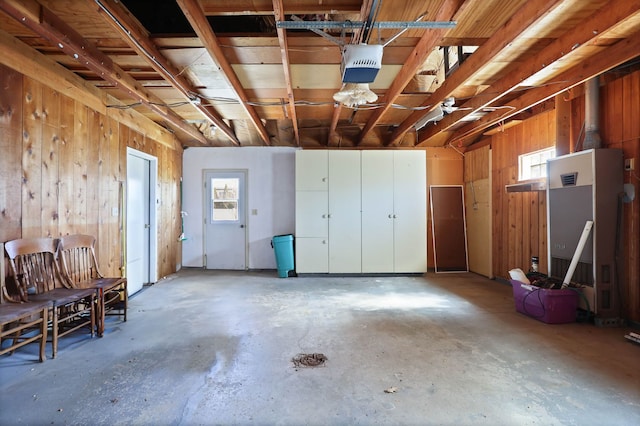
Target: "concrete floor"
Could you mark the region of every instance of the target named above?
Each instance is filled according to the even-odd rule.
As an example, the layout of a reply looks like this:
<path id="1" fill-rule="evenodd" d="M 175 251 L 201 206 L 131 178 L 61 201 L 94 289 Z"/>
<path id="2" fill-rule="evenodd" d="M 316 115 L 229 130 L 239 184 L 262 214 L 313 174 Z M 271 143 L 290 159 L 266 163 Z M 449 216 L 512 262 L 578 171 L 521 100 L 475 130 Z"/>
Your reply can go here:
<path id="1" fill-rule="evenodd" d="M 243 424 L 320 425 L 339 424 L 492 425 L 640 425 L 640 346 L 623 339 L 628 328 L 600 328 L 584 323 L 550 326 L 515 312 L 510 286 L 471 274 L 428 274 L 423 277 L 311 277 L 278 279 L 275 272 L 223 272 L 186 269 L 146 289 L 130 300 L 129 322 L 122 323 L 111 317 L 105 337 L 61 339 L 58 357 L 38 364 L 35 344 L 0 359 L 0 424 L 175 425 Z M 291 360 L 297 353 L 323 353 L 329 358 L 325 367 L 295 369 Z M 383 392 L 395 386 L 395 393 Z"/>

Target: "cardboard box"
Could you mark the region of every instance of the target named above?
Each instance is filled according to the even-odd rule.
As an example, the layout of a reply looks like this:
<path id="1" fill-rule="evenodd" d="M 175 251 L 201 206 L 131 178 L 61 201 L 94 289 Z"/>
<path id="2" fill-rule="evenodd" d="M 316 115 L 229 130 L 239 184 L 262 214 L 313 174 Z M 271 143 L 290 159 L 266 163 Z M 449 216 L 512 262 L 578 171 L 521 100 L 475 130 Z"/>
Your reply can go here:
<path id="1" fill-rule="evenodd" d="M 554 324 L 575 322 L 577 313 L 578 301 L 579 296 L 576 289 L 546 289 L 524 283 L 514 280 L 510 280 L 512 285 L 515 305 L 517 311 L 545 323 Z"/>

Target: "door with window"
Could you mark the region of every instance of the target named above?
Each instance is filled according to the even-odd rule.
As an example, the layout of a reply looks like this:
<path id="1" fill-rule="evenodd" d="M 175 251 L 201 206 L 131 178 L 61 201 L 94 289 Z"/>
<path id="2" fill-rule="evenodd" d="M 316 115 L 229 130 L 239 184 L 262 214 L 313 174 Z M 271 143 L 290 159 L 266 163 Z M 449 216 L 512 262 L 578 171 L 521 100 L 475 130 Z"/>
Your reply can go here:
<path id="1" fill-rule="evenodd" d="M 205 206 L 205 264 L 207 269 L 246 270 L 246 220 L 245 197 L 246 171 L 239 171 L 206 171 L 204 176 Z"/>

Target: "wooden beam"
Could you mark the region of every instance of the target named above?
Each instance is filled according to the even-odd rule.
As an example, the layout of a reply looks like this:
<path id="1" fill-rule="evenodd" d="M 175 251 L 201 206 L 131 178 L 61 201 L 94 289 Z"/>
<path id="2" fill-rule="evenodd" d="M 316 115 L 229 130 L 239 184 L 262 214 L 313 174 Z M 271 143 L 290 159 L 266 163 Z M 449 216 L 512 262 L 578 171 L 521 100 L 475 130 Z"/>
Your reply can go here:
<path id="1" fill-rule="evenodd" d="M 399 142 L 407 131 L 411 129 L 414 125 L 466 81 L 510 45 L 513 40 L 519 36 L 528 28 L 540 20 L 561 4 L 562 0 L 530 0 L 521 9 L 490 37 L 488 41 L 481 46 L 462 63 L 458 69 L 445 79 L 443 83 L 428 99 L 422 106 L 431 108 L 415 111 L 394 130 L 389 144 L 395 145 Z M 432 135 L 436 132 L 447 130 L 440 122 L 435 126 L 431 126 L 425 133 Z M 426 137 L 421 137 L 424 141 Z M 457 114 L 456 118 L 461 115 Z"/>
<path id="2" fill-rule="evenodd" d="M 103 115 L 118 117 L 118 121 L 136 129 L 152 139 L 172 149 L 182 149 L 180 145 L 176 143 L 174 135 L 166 129 L 133 109 L 124 110 L 120 109 L 107 108 L 107 104 L 119 104 L 118 100 L 106 94 L 66 68 L 0 29 L 0 49 L 3 53 L 0 57 L 0 62 L 22 74 L 54 89 L 58 92 Z"/>
<path id="3" fill-rule="evenodd" d="M 110 82 L 123 92 L 141 102 L 160 115 L 173 127 L 201 143 L 206 144 L 207 140 L 195 127 L 185 122 L 175 113 L 163 105 L 163 101 L 149 93 L 104 54 L 93 44 L 85 39 L 48 9 L 36 2 L 12 0 L 0 0 L 0 9 L 37 34 L 59 47 L 62 51 L 78 60 L 86 67 L 97 73 L 104 79 Z M 25 4 L 31 8 L 31 13 L 24 13 Z M 38 20 L 33 20 L 34 16 L 38 16 Z"/>
<path id="4" fill-rule="evenodd" d="M 327 146 L 330 146 L 337 143 L 339 140 L 339 136 L 336 131 L 337 125 L 341 113 L 342 105 L 343 104 L 337 103 L 334 104 L 334 109 L 328 135 Z"/>
<path id="5" fill-rule="evenodd" d="M 248 15 L 271 15 L 273 11 L 270 0 L 253 0 L 249 2 L 244 1 L 240 2 L 236 0 L 200 0 L 201 5 L 205 15 L 210 16 L 239 15 L 243 16 Z M 288 2 L 293 4 L 287 8 L 287 14 L 353 14 L 358 13 L 358 8 L 359 2 L 355 1 L 331 2 L 315 1 L 317 2 Z"/>
<path id="6" fill-rule="evenodd" d="M 0 30 L 0 49 L 2 53 L 0 57 L 0 62 L 24 75 L 56 89 L 60 93 L 76 100 L 102 114 L 106 114 L 106 100 L 104 93 L 61 65 L 4 31 Z"/>
<path id="7" fill-rule="evenodd" d="M 286 30 L 282 28 L 277 28 L 277 31 L 284 74 L 288 99 L 289 116 L 292 121 L 294 136 L 297 146 L 300 146 L 300 138 L 296 111 L 295 106 L 295 100 L 293 92 L 289 57 Z M 273 8 L 275 19 L 278 21 L 284 21 L 285 17 L 282 0 L 273 0 Z"/>
<path id="8" fill-rule="evenodd" d="M 581 63 L 554 78 L 558 84 L 544 86 L 527 91 L 521 96 L 509 102 L 508 111 L 500 110 L 488 114 L 477 121 L 471 123 L 455 132 L 450 139 L 450 142 L 459 142 L 464 145 L 464 141 L 474 137 L 478 133 L 495 124 L 551 98 L 566 90 L 581 84 L 585 81 L 636 57 L 640 51 L 640 32 L 637 32 L 611 46 L 603 47 L 600 52 L 586 59 Z"/>
<path id="9" fill-rule="evenodd" d="M 261 119 L 255 109 L 249 103 L 249 99 L 237 75 L 224 55 L 224 53 L 213 30 L 210 25 L 204 12 L 197 0 L 176 0 L 187 19 L 213 59 L 221 69 L 223 74 L 238 96 L 242 106 L 248 114 L 266 146 L 271 144 L 269 135 Z"/>
<path id="10" fill-rule="evenodd" d="M 385 94 L 382 101 L 384 105 L 374 111 L 361 132 L 359 137 L 358 144 L 362 142 L 370 132 L 381 119 L 414 76 L 419 68 L 437 45 L 441 38 L 447 30 L 439 29 L 433 29 L 424 33 L 407 59 L 404 65 Z M 468 0 L 446 0 L 433 19 L 437 21 L 450 21 L 464 9 L 466 5 L 471 2 Z"/>
<path id="11" fill-rule="evenodd" d="M 184 95 L 186 99 L 191 99 L 199 92 L 186 78 L 182 76 L 177 68 L 167 60 L 149 36 L 148 32 L 142 25 L 126 8 L 121 2 L 113 0 L 85 0 L 92 5 L 98 4 L 98 11 L 111 26 L 122 36 L 123 40 L 143 58 L 168 83 Z M 208 119 L 236 145 L 241 145 L 236 135 L 219 114 L 212 106 L 200 102 L 191 104 Z"/>
<path id="12" fill-rule="evenodd" d="M 440 132 L 445 131 L 458 122 L 464 117 L 477 112 L 490 105 L 505 95 L 526 84 L 526 80 L 545 73 L 554 67 L 556 63 L 567 60 L 578 55 L 582 55 L 585 49 L 598 43 L 604 38 L 606 38 L 606 34 L 630 19 L 636 19 L 640 14 L 638 6 L 625 0 L 611 0 L 576 27 L 565 33 L 538 53 L 531 56 L 514 69 L 481 93 L 460 106 L 461 113 L 447 116 L 436 125 L 421 133 L 418 143 L 425 141 Z M 468 61 L 473 58 L 476 53 L 472 54 Z"/>
<path id="13" fill-rule="evenodd" d="M 339 141 L 339 136 L 336 131 L 342 108 L 342 104 L 336 103 L 334 106 L 331 123 L 329 129 L 327 141 L 327 147 Z M 363 0 L 359 13 L 360 21 L 364 22 L 370 13 L 372 5 L 373 5 L 372 0 Z M 356 29 L 353 34 L 354 42 L 362 42 L 363 33 L 362 29 Z"/>

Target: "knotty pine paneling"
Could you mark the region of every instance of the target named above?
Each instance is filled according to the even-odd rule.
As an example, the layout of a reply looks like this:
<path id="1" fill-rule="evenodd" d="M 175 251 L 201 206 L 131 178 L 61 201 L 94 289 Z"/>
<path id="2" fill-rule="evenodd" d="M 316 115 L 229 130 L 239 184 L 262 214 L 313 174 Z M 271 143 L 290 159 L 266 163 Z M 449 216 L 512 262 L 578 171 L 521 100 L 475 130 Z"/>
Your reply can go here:
<path id="1" fill-rule="evenodd" d="M 22 118 L 23 112 L 22 108 L 23 80 L 22 74 L 13 71 L 0 65 L 0 153 L 0 206 L 0 241 L 6 241 L 20 237 L 22 233 L 21 227 L 22 209 L 21 197 L 22 173 L 21 163 L 22 145 Z"/>
<path id="2" fill-rule="evenodd" d="M 59 172 L 59 163 L 58 159 L 59 145 L 60 140 L 59 136 L 60 122 L 60 94 L 53 89 L 46 87 L 42 87 L 43 93 L 42 158 L 42 176 L 41 180 L 42 190 L 42 203 L 41 216 L 42 236 L 51 237 L 59 236 L 58 192 Z"/>
<path id="3" fill-rule="evenodd" d="M 513 193 L 506 193 L 504 185 L 517 183 L 518 175 L 518 155 L 553 146 L 555 139 L 555 111 L 548 111 L 526 120 L 521 124 L 491 136 L 492 159 L 491 163 L 493 219 L 492 225 L 493 237 L 493 273 L 498 277 L 509 278 L 508 270 L 515 268 L 529 270 L 531 257 L 537 255 L 540 259 L 539 271 L 546 272 L 547 267 L 546 256 L 546 197 L 544 191 Z M 482 160 L 477 158 L 472 161 L 482 164 L 489 159 Z"/>
<path id="4" fill-rule="evenodd" d="M 126 180 L 126 147 L 130 146 L 157 157 L 159 173 L 159 239 L 158 252 L 159 276 L 163 277 L 175 271 L 181 260 L 181 246 L 177 239 L 180 233 L 180 216 L 179 183 L 182 172 L 182 154 L 146 136 L 142 128 L 133 131 L 113 117 L 109 117 L 47 86 L 6 67 L 0 65 L 0 171 L 0 240 L 5 241 L 17 238 L 47 236 L 53 237 L 75 233 L 89 233 L 96 236 L 98 260 L 103 273 L 107 275 L 120 275 L 123 260 L 121 216 L 123 212 L 122 190 Z M 158 129 L 150 126 L 149 133 L 156 134 Z"/>
<path id="5" fill-rule="evenodd" d="M 22 174 L 23 178 L 22 189 L 22 237 L 36 237 L 41 235 L 41 211 L 42 201 L 41 197 L 42 173 L 41 161 L 42 139 L 42 85 L 30 79 L 24 79 L 23 96 L 23 109 Z"/>
<path id="6" fill-rule="evenodd" d="M 601 87 L 600 98 L 601 118 L 600 122 L 601 136 L 603 147 L 619 149 L 623 151 L 625 159 L 635 159 L 635 170 L 624 172 L 624 183 L 634 185 L 636 196 L 632 202 L 623 204 L 622 255 L 623 270 L 620 277 L 623 306 L 625 317 L 635 322 L 640 323 L 640 170 L 640 70 L 612 81 Z M 575 128 L 582 123 L 576 123 L 571 126 Z"/>

